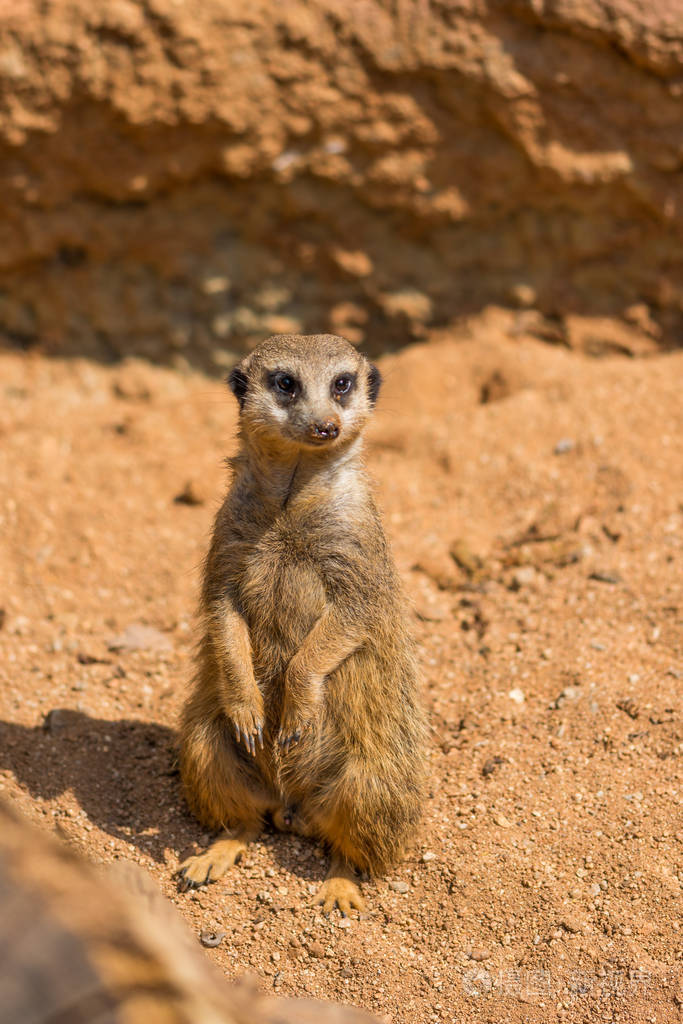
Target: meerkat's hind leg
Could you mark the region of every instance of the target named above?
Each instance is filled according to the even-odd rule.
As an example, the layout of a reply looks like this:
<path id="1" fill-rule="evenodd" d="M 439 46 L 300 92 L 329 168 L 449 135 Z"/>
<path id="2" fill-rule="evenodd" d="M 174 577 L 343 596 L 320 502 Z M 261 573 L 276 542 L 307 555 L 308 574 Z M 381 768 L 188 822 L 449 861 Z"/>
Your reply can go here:
<path id="1" fill-rule="evenodd" d="M 349 916 L 352 910 L 364 911 L 365 903 L 359 888 L 358 877 L 355 871 L 344 859 L 334 854 L 326 878 L 316 896 L 315 905 L 322 905 L 324 914 L 328 915 L 337 905 L 343 917 Z"/>
<path id="2" fill-rule="evenodd" d="M 187 858 L 179 867 L 177 873 L 179 877 L 178 889 L 182 892 L 216 881 L 222 877 L 241 859 L 249 843 L 259 836 L 261 829 L 261 822 L 241 825 L 231 830 L 227 830 L 202 853 Z"/>
<path id="3" fill-rule="evenodd" d="M 323 906 L 323 914 L 328 915 L 337 905 L 343 917 L 348 917 L 353 909 L 361 912 L 366 908 L 358 883 L 358 876 L 352 867 L 339 854 L 333 854 L 331 863 L 327 876 L 316 897 L 315 904 Z M 272 812 L 273 823 L 278 830 L 292 833 L 307 838 L 315 838 L 317 833 L 314 827 L 294 808 L 282 804 Z"/>

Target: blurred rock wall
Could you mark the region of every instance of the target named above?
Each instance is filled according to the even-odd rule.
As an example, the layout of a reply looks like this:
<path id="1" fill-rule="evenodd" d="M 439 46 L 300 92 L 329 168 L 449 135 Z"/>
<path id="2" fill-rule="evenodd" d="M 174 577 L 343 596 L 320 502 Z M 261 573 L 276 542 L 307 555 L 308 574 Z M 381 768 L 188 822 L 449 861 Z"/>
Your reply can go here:
<path id="1" fill-rule="evenodd" d="M 219 371 L 264 334 L 292 330 L 341 332 L 373 351 L 394 347 L 491 302 L 538 308 L 545 317 L 630 315 L 645 320 L 658 345 L 678 344 L 683 310 L 683 13 L 677 0 L 246 0 L 0 0 L 0 335 L 6 344 L 108 359 L 131 353 Z"/>

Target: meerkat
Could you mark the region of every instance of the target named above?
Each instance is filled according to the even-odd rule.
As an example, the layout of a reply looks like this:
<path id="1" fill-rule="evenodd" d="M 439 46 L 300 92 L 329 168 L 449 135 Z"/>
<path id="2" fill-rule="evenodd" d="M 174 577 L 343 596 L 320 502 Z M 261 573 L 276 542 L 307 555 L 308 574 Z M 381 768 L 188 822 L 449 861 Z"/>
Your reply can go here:
<path id="1" fill-rule="evenodd" d="M 195 680 L 181 717 L 180 773 L 190 807 L 204 825 L 224 832 L 207 850 L 186 860 L 179 868 L 182 890 L 217 880 L 237 861 L 269 816 L 277 827 L 317 838 L 331 851 L 331 866 L 316 900 L 328 914 L 336 905 L 344 915 L 364 907 L 356 872 L 380 875 L 398 860 L 419 818 L 425 762 L 425 722 L 419 702 L 416 661 L 400 586 L 363 462 L 363 431 L 378 396 L 380 372 L 344 338 L 328 335 L 279 335 L 265 341 L 235 367 L 227 380 L 239 404 L 239 452 L 232 461 L 233 482 L 217 516 L 203 575 L 200 610 L 203 625 Z"/>

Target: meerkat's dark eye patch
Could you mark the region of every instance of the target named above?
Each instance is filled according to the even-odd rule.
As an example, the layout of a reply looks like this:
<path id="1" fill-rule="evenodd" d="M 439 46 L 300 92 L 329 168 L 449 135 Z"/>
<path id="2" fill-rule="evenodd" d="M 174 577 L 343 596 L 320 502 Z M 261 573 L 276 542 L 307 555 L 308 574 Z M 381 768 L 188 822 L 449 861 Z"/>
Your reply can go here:
<path id="1" fill-rule="evenodd" d="M 336 399 L 342 399 L 349 396 L 356 384 L 356 375 L 352 372 L 339 374 L 332 380 L 331 389 L 332 396 Z"/>
<path id="2" fill-rule="evenodd" d="M 243 406 L 248 387 L 248 380 L 246 374 L 235 366 L 227 378 L 228 385 L 240 404 L 240 408 Z"/>
<path id="3" fill-rule="evenodd" d="M 378 368 L 373 364 L 371 364 L 368 376 L 368 393 L 370 401 L 373 406 L 376 403 L 382 380 L 381 374 Z"/>
<path id="4" fill-rule="evenodd" d="M 281 396 L 291 399 L 300 393 L 301 389 L 301 385 L 294 375 L 286 371 L 276 371 L 268 375 L 269 382 L 274 391 Z"/>

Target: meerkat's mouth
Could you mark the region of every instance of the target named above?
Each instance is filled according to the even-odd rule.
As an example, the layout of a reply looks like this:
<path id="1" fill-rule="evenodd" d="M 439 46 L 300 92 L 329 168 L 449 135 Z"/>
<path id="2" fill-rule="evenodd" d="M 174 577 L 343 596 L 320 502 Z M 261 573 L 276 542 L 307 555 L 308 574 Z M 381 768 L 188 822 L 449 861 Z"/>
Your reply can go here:
<path id="1" fill-rule="evenodd" d="M 309 436 L 305 438 L 303 443 L 308 446 L 317 447 L 331 446 L 338 438 L 338 435 L 334 437 L 326 437 L 314 438 Z"/>

